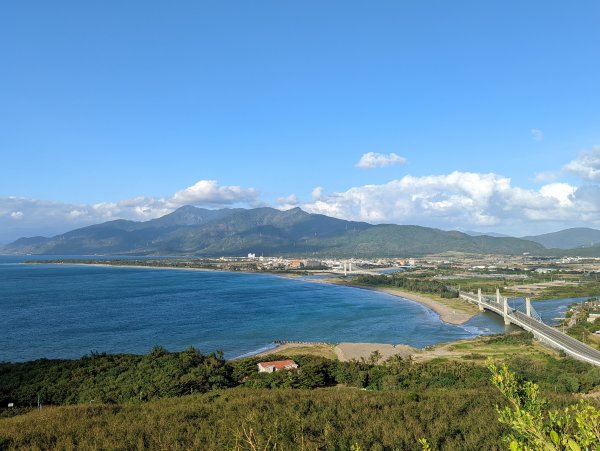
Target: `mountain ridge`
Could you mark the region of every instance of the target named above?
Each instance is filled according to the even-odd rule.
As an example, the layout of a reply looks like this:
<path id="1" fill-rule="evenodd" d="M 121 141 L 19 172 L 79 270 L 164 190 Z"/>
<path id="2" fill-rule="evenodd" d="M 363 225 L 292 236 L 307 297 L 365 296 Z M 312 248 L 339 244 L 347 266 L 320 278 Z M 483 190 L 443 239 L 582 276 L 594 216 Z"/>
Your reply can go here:
<path id="1" fill-rule="evenodd" d="M 457 231 L 448 231 L 415 225 L 373 224 L 339 219 L 323 215 L 307 213 L 299 208 L 283 211 L 268 207 L 249 209 L 224 209 L 212 210 L 190 206 L 184 206 L 162 217 L 146 221 L 115 220 L 80 228 L 49 238 L 42 237 L 20 238 L 4 247 L 4 252 L 25 254 L 70 255 L 116 254 L 127 255 L 184 255 L 204 257 L 243 255 L 250 253 L 261 253 L 266 255 L 388 257 L 407 255 L 415 256 L 448 251 L 480 253 L 520 254 L 525 252 L 542 254 L 547 251 L 540 243 L 511 237 L 473 236 Z"/>
<path id="2" fill-rule="evenodd" d="M 600 230 L 584 227 L 570 228 L 554 232 L 532 236 L 525 236 L 521 239 L 537 242 L 547 248 L 565 249 L 586 248 L 593 248 L 600 244 Z"/>

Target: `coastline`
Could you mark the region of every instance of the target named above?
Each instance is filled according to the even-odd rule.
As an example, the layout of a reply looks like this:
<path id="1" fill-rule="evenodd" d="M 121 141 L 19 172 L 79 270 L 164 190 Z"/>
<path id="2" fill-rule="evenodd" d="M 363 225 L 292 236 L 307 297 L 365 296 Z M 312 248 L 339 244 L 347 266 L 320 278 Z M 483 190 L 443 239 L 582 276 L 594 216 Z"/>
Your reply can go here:
<path id="1" fill-rule="evenodd" d="M 468 321 L 478 313 L 475 310 L 471 313 L 466 311 L 454 309 L 432 298 L 422 294 L 406 291 L 394 288 L 378 287 L 374 287 L 354 284 L 344 281 L 339 282 L 331 279 L 306 280 L 313 283 L 323 283 L 380 292 L 421 304 L 438 314 L 441 321 L 449 324 L 458 325 L 463 324 Z"/>
<path id="2" fill-rule="evenodd" d="M 426 296 L 410 292 L 388 288 L 374 288 L 374 290 L 398 297 L 407 299 L 421 304 L 434 311 L 440 316 L 440 320 L 446 323 L 456 325 L 464 324 L 477 314 L 454 309 L 435 300 Z"/>
<path id="3" fill-rule="evenodd" d="M 379 357 L 378 362 L 382 362 L 393 356 L 397 355 L 403 358 L 408 358 L 421 352 L 421 350 L 408 345 L 400 344 L 346 342 L 335 343 L 314 343 L 286 342 L 278 344 L 274 347 L 245 357 L 265 357 L 282 353 L 287 354 L 295 354 L 293 353 L 316 355 L 341 361 L 346 362 L 353 360 L 369 359 L 374 352 L 379 352 Z"/>
<path id="4" fill-rule="evenodd" d="M 373 287 L 354 284 L 350 282 L 330 278 L 312 279 L 307 279 L 304 275 L 288 273 L 282 273 L 250 271 L 230 271 L 219 269 L 164 266 L 136 265 L 101 263 L 83 263 L 67 262 L 63 263 L 54 262 L 45 264 L 55 264 L 102 267 L 131 268 L 160 269 L 211 272 L 224 272 L 250 274 L 260 274 L 293 279 L 300 279 L 305 282 L 337 285 L 380 292 L 421 304 L 431 310 L 438 315 L 441 321 L 448 324 L 457 325 L 464 324 L 477 314 L 477 311 L 469 312 L 453 308 L 425 295 L 393 288 L 379 287 Z"/>

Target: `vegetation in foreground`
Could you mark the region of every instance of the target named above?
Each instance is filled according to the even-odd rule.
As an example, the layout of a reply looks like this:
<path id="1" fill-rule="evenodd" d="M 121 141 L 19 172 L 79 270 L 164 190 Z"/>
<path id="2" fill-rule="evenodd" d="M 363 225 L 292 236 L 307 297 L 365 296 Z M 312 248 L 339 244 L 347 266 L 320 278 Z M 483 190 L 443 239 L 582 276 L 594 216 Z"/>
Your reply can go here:
<path id="1" fill-rule="evenodd" d="M 600 369 L 579 361 L 537 352 L 531 334 L 523 333 L 482 337 L 473 341 L 454 344 L 462 353 L 462 359 L 440 357 L 427 361 L 415 361 L 395 356 L 379 365 L 377 356 L 361 361 L 343 362 L 310 354 L 296 355 L 292 347 L 291 354 L 249 358 L 228 362 L 218 353 L 205 355 L 193 348 L 180 352 L 169 352 L 157 346 L 148 355 L 110 354 L 91 354 L 76 360 L 52 360 L 44 359 L 21 363 L 0 363 L 0 407 L 12 402 L 18 407 L 35 407 L 39 401 L 44 405 L 111 403 L 138 403 L 159 398 L 174 397 L 242 386 L 249 388 L 284 388 L 307 389 L 342 386 L 376 391 L 383 390 L 421 390 L 431 388 L 478 388 L 489 384 L 489 372 L 485 365 L 486 356 L 500 357 L 496 351 L 501 350 L 510 369 L 519 375 L 540 385 L 544 390 L 560 393 L 586 393 L 600 385 Z M 256 363 L 262 360 L 273 360 L 292 357 L 300 365 L 300 370 L 292 372 L 258 373 Z"/>
<path id="2" fill-rule="evenodd" d="M 416 449 L 424 437 L 434 449 L 502 449 L 506 445 L 502 438 L 511 432 L 512 423 L 499 421 L 495 405 L 510 406 L 490 381 L 491 373 L 483 358 L 452 360 L 441 358 L 420 362 L 394 357 L 376 365 L 377 356 L 361 361 L 342 362 L 313 355 L 270 355 L 268 360 L 292 356 L 300 366 L 299 371 L 283 371 L 270 374 L 257 372 L 256 363 L 266 358 L 256 357 L 228 362 L 219 354 L 204 355 L 194 349 L 173 353 L 157 347 L 146 356 L 93 354 L 77 360 L 38 360 L 33 362 L 0 364 L 0 406 L 12 402 L 27 409 L 4 409 L 0 414 L 0 449 L 142 449 L 297 449 Z M 548 408 L 561 409 L 575 402 L 579 393 L 587 393 L 600 387 L 600 369 L 571 359 L 515 352 L 504 361 L 515 375 L 535 382 L 549 399 Z M 524 333 L 481 338 L 469 350 L 469 356 L 476 347 L 524 349 L 531 346 L 531 335 Z M 38 395 L 44 407 L 36 410 Z"/>
<path id="3" fill-rule="evenodd" d="M 501 436 L 509 430 L 498 423 L 494 403 L 501 402 L 501 397 L 492 387 L 474 389 L 439 390 L 370 392 L 347 388 L 335 388 L 311 390 L 259 389 L 240 388 L 214 391 L 182 397 L 161 399 L 135 405 L 86 405 L 47 408 L 0 421 L 0 436 L 4 438 L 4 448 L 59 449 L 141 449 L 348 449 L 357 444 L 363 449 L 416 449 L 418 438 L 426 436 L 436 448 L 452 450 L 461 449 L 501 449 Z M 555 399 L 560 405 L 567 401 L 565 396 Z"/>
<path id="4" fill-rule="evenodd" d="M 499 368 L 491 362 L 488 366 L 492 374 L 492 382 L 500 391 L 508 401 L 508 405 L 501 408 L 497 407 L 500 423 L 509 426 L 511 431 L 505 438 L 511 450 L 569 450 L 574 451 L 600 449 L 600 410 L 584 401 L 566 407 L 562 410 L 549 410 L 547 400 L 542 397 L 538 386 L 530 381 L 522 381 L 504 365 Z"/>

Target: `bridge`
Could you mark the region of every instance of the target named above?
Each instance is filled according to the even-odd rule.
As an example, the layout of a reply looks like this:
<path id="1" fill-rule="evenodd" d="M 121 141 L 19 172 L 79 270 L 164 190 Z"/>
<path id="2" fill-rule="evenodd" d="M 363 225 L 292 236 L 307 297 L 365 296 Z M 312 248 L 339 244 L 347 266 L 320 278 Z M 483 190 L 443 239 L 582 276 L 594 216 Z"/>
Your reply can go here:
<path id="1" fill-rule="evenodd" d="M 377 271 L 370 269 L 365 269 L 354 263 L 350 260 L 345 260 L 341 262 L 341 266 L 337 269 L 332 269 L 327 272 L 334 274 L 343 275 L 345 276 L 350 275 L 354 276 L 361 275 L 380 275 Z"/>
<path id="2" fill-rule="evenodd" d="M 545 324 L 538 313 L 534 309 L 529 298 L 525 298 L 525 304 L 524 311 L 510 306 L 506 297 L 501 297 L 498 288 L 496 291 L 496 296 L 486 296 L 481 294 L 481 289 L 479 289 L 477 294 L 473 293 L 460 291 L 459 296 L 466 301 L 477 304 L 481 311 L 487 310 L 495 313 L 503 317 L 505 324 L 513 324 L 533 334 L 535 338 L 557 349 L 562 350 L 569 355 L 577 359 L 600 366 L 600 351 L 593 348 L 563 333 L 552 327 Z"/>

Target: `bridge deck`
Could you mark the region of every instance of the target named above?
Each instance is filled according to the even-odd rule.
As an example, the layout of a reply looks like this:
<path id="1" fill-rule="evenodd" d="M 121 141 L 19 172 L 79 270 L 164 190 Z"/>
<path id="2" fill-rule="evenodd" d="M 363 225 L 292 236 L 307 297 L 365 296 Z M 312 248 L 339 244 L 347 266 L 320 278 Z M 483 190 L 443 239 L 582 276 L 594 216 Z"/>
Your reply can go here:
<path id="1" fill-rule="evenodd" d="M 520 311 L 509 307 L 507 318 L 510 322 L 526 330 L 531 332 L 538 338 L 546 342 L 556 348 L 561 349 L 572 356 L 581 360 L 600 366 L 600 351 L 597 350 L 531 317 Z M 495 301 L 497 299 L 486 296 L 482 296 L 481 306 L 486 309 L 504 317 L 504 306 Z M 478 296 L 471 293 L 460 292 L 460 297 L 474 303 L 479 303 Z"/>

